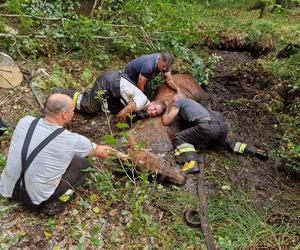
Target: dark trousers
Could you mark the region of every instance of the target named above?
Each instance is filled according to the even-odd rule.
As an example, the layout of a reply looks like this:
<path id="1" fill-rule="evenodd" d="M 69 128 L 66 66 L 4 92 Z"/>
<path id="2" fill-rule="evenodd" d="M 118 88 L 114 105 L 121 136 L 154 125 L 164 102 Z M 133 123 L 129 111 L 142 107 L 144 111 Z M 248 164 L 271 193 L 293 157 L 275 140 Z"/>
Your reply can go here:
<path id="1" fill-rule="evenodd" d="M 87 169 L 90 165 L 87 159 L 78 157 L 74 157 L 67 169 L 65 173 L 64 173 L 60 182 L 56 189 L 49 199 L 36 206 L 36 210 L 45 210 L 46 213 L 48 209 L 49 211 L 53 208 L 58 208 L 56 207 L 63 208 L 66 204 L 68 202 L 63 202 L 57 199 L 63 194 L 65 194 L 68 189 L 74 189 L 80 186 L 86 178 L 88 176 L 88 172 L 81 171 Z"/>
<path id="2" fill-rule="evenodd" d="M 105 77 L 99 77 L 95 82 L 93 86 L 90 91 L 85 91 L 81 94 L 83 95 L 81 100 L 80 107 L 80 111 L 81 111 L 88 114 L 94 114 L 100 111 L 101 109 L 101 100 L 106 99 L 108 104 L 108 110 L 113 113 L 116 114 L 120 112 L 124 107 L 125 106 L 121 103 L 119 94 L 115 93 L 111 90 L 110 84 L 106 81 Z M 102 90 L 106 92 L 99 98 L 97 94 L 98 90 Z"/>
<path id="3" fill-rule="evenodd" d="M 220 114 L 216 112 L 211 112 L 211 121 L 202 121 L 204 122 L 199 121 L 195 125 L 176 134 L 173 142 L 175 147 L 176 147 L 184 143 L 189 143 L 195 145 L 193 146 L 200 145 L 210 146 L 217 147 L 225 147 L 228 131 L 228 126 L 224 118 Z"/>

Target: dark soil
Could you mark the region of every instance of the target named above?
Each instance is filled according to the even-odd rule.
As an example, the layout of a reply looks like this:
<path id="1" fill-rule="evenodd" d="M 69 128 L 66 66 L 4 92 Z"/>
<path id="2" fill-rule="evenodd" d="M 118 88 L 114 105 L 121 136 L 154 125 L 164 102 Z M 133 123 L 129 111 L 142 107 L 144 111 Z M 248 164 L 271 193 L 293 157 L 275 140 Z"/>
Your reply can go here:
<path id="1" fill-rule="evenodd" d="M 282 132 L 277 123 L 276 117 L 272 116 L 265 108 L 265 104 L 273 98 L 277 98 L 277 93 L 272 89 L 274 85 L 268 74 L 264 72 L 257 66 L 254 58 L 248 53 L 243 52 L 211 51 L 214 53 L 223 57 L 223 60 L 217 64 L 214 75 L 210 80 L 209 86 L 208 90 L 212 109 L 221 112 L 226 118 L 230 125 L 231 137 L 236 140 L 248 143 L 259 148 L 265 149 L 269 151 L 279 147 L 279 142 Z M 284 211 L 286 207 L 298 209 L 299 203 L 292 198 L 300 196 L 300 186 L 298 181 L 294 180 L 283 172 L 278 170 L 282 164 L 281 159 L 276 159 L 271 156 L 269 160 L 264 162 L 254 158 L 233 155 L 228 157 L 238 159 L 238 164 L 225 172 L 234 188 L 245 188 L 249 190 L 253 199 L 257 202 L 260 207 L 274 207 L 275 210 L 280 207 Z"/>

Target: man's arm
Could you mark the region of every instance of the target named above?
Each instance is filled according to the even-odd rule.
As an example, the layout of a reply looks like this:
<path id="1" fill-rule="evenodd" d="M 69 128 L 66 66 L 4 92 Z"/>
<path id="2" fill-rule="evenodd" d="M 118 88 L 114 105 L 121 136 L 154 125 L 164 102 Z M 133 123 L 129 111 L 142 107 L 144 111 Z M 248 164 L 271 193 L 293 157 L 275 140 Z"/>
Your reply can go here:
<path id="1" fill-rule="evenodd" d="M 148 80 L 147 78 L 140 74 L 139 73 L 139 77 L 138 81 L 137 86 L 143 93 L 144 91 L 144 89 L 146 84 Z"/>
<path id="2" fill-rule="evenodd" d="M 129 156 L 109 146 L 103 145 L 96 145 L 96 148 L 92 151 L 90 151 L 87 155 L 87 157 L 92 156 L 98 157 L 102 158 L 113 157 L 119 158 L 123 160 L 128 160 L 129 158 Z"/>
<path id="3" fill-rule="evenodd" d="M 172 76 L 170 71 L 165 73 L 164 72 L 163 76 L 168 86 L 177 93 L 179 94 L 180 92 L 179 88 L 177 86 L 173 80 Z"/>
<path id="4" fill-rule="evenodd" d="M 176 106 L 172 106 L 168 111 L 163 114 L 162 119 L 162 123 L 167 126 L 168 125 L 172 123 L 177 116 L 179 112 L 179 110 Z"/>
<path id="5" fill-rule="evenodd" d="M 127 106 L 124 107 L 117 115 L 117 117 L 121 120 L 119 121 L 125 122 L 126 120 L 127 114 L 133 113 L 136 109 L 136 105 L 134 101 L 132 101 L 128 103 Z"/>

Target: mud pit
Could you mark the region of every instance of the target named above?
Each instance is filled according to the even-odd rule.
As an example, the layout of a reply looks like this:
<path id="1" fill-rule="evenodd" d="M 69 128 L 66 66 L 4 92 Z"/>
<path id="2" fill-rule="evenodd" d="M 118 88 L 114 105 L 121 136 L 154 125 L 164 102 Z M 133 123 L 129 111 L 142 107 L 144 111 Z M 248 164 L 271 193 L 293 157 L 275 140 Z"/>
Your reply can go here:
<path id="1" fill-rule="evenodd" d="M 211 108 L 222 113 L 226 118 L 230 125 L 230 136 L 236 139 L 253 145 L 259 147 L 270 150 L 278 147 L 278 142 L 282 132 L 277 125 L 275 118 L 265 111 L 265 104 L 270 98 L 274 98 L 272 91 L 272 82 L 269 76 L 262 72 L 255 64 L 255 60 L 249 53 L 243 52 L 212 51 L 212 53 L 222 56 L 223 60 L 217 64 L 214 75 L 210 80 L 208 89 L 210 104 Z M 299 183 L 291 178 L 283 172 L 278 171 L 278 167 L 282 164 L 278 159 L 271 158 L 266 162 L 262 162 L 255 158 L 236 155 L 223 151 L 219 152 L 213 151 L 206 151 L 205 156 L 208 163 L 206 169 L 206 184 L 209 195 L 217 195 L 221 188 L 220 183 L 216 183 L 214 179 L 222 180 L 225 176 L 229 181 L 233 189 L 240 188 L 249 192 L 253 200 L 257 203 L 258 207 L 273 207 L 276 212 L 284 211 L 288 207 L 292 209 L 297 209 L 298 203 L 297 198 L 300 194 L 300 190 Z M 103 121 L 104 116 L 100 115 L 89 121 L 90 117 L 77 115 L 70 127 L 70 129 L 84 134 L 99 142 L 104 134 L 109 132 L 108 128 Z M 196 180 L 195 176 L 188 176 L 186 185 L 182 188 L 189 192 L 196 192 Z M 231 167 L 224 168 L 219 160 L 220 157 L 231 162 Z M 212 165 L 216 165 L 217 169 L 213 170 Z M 209 178 L 213 176 L 218 178 Z"/>
<path id="2" fill-rule="evenodd" d="M 223 57 L 223 61 L 219 62 L 215 69 L 215 74 L 210 80 L 209 86 L 208 90 L 212 109 L 222 112 L 230 124 L 231 136 L 241 141 L 269 150 L 278 148 L 278 142 L 282 132 L 278 126 L 276 118 L 271 116 L 265 109 L 265 103 L 271 99 L 276 97 L 272 90 L 272 81 L 268 75 L 257 68 L 255 64 L 255 59 L 247 53 L 239 52 L 214 51 L 212 52 Z M 233 160 L 236 164 L 234 165 L 224 173 L 230 181 L 233 188 L 241 188 L 249 191 L 253 200 L 257 203 L 259 207 L 273 207 L 274 210 L 285 211 L 287 207 L 298 210 L 299 202 L 300 187 L 298 182 L 277 169 L 283 164 L 279 160 L 272 157 L 266 162 L 262 162 L 255 158 L 251 158 L 243 156 L 233 155 L 226 153 L 227 157 Z M 212 183 L 207 183 L 210 188 L 216 186 Z"/>

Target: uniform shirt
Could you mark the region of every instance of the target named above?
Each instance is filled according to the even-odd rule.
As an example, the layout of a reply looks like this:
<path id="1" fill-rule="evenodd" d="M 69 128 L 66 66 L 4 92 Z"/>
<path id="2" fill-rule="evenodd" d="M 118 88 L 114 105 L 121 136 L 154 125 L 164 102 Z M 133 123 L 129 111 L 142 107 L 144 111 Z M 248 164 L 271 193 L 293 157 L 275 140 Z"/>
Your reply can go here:
<path id="1" fill-rule="evenodd" d="M 122 77 L 121 76 L 120 85 L 120 92 L 122 99 L 121 97 L 121 102 L 126 106 L 130 101 L 134 101 L 136 105 L 136 111 L 140 111 L 142 110 L 150 103 L 148 99 L 140 89 L 139 89 L 129 81 L 126 79 Z"/>
<path id="2" fill-rule="evenodd" d="M 78 134 L 65 130 L 56 137 L 36 156 L 25 173 L 25 182 L 27 191 L 33 203 L 37 205 L 46 200 L 52 195 L 59 184 L 62 176 L 65 172 L 74 156 L 84 157 L 97 146 L 87 138 Z M 12 197 L 14 187 L 21 174 L 21 150 L 29 127 L 31 123 L 35 118 L 31 116 L 26 116 L 19 121 L 13 135 L 9 150 L 7 162 L 5 168 L 2 173 L 0 181 L 0 193 L 6 197 Z M 47 124 L 41 117 L 34 131 L 28 150 L 28 156 L 46 137 L 60 126 Z"/>
<path id="3" fill-rule="evenodd" d="M 173 106 L 177 107 L 179 109 L 179 113 L 182 118 L 186 121 L 191 122 L 189 123 L 194 123 L 196 119 L 203 119 L 208 120 L 210 119 L 210 115 L 208 110 L 201 105 L 201 104 L 194 101 L 190 99 L 186 98 L 175 101 L 173 104 Z"/>
<path id="4" fill-rule="evenodd" d="M 133 60 L 126 65 L 124 71 L 125 75 L 135 84 L 139 83 L 138 82 L 139 76 L 140 74 L 146 78 L 150 81 L 157 76 L 160 72 L 157 67 L 157 62 L 158 58 L 160 55 L 160 53 L 154 53 L 156 54 L 144 55 L 139 57 Z"/>

